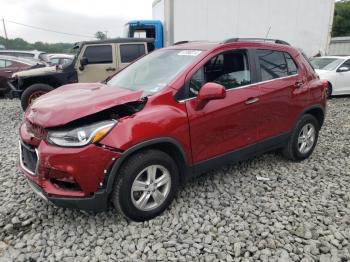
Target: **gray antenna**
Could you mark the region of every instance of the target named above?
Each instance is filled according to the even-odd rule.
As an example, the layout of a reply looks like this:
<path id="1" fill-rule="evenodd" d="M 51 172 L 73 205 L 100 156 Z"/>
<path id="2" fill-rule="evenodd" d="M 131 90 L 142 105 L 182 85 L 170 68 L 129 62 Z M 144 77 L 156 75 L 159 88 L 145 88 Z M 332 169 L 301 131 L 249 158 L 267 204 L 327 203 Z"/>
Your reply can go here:
<path id="1" fill-rule="evenodd" d="M 271 28 L 271 26 L 270 26 L 265 37 L 267 39 L 269 35 Z"/>

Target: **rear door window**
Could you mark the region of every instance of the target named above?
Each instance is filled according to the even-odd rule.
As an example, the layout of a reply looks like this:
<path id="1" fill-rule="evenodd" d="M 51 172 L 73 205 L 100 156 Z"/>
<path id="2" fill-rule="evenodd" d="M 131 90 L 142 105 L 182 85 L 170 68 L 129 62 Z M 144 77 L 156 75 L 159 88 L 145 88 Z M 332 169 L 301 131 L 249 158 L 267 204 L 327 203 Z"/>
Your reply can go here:
<path id="1" fill-rule="evenodd" d="M 143 44 L 122 44 L 124 45 L 120 45 L 120 49 L 121 63 L 130 63 L 138 58 L 142 56 L 146 53 L 145 50 L 145 45 Z"/>
<path id="2" fill-rule="evenodd" d="M 288 68 L 288 75 L 294 75 L 298 74 L 298 69 L 296 64 L 292 57 L 287 53 L 284 53 Z"/>
<path id="3" fill-rule="evenodd" d="M 112 51 L 112 46 L 110 45 L 99 45 L 95 46 L 87 46 L 84 52 L 83 57 L 87 58 L 88 60 L 88 64 L 109 64 L 113 62 Z"/>
<path id="4" fill-rule="evenodd" d="M 288 76 L 288 69 L 287 62 L 286 60 L 283 52 L 281 52 L 270 50 L 257 50 L 257 54 L 260 67 L 261 79 L 261 81 L 266 81 L 279 78 Z"/>

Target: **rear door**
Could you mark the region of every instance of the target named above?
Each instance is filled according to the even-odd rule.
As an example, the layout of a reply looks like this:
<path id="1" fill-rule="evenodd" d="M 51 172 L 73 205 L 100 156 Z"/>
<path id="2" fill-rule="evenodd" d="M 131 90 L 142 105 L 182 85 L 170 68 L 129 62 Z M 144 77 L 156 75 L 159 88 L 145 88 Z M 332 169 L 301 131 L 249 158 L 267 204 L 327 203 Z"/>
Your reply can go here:
<path id="1" fill-rule="evenodd" d="M 146 43 L 124 43 L 118 45 L 119 47 L 119 53 L 118 58 L 119 56 L 119 66 L 118 70 L 122 69 L 137 59 L 146 54 L 147 54 L 147 47 Z"/>
<path id="2" fill-rule="evenodd" d="M 77 60 L 76 67 L 78 75 L 78 82 L 100 82 L 104 80 L 109 76 L 115 73 L 117 69 L 117 58 L 116 54 L 115 45 L 111 43 L 111 44 L 85 45 L 82 50 Z M 83 67 L 80 66 L 80 59 L 84 57 L 87 58 L 88 64 Z"/>
<path id="3" fill-rule="evenodd" d="M 291 130 L 293 126 L 293 122 L 297 114 L 307 101 L 302 102 L 303 98 L 309 98 L 305 92 L 308 92 L 307 82 L 301 73 L 303 71 L 298 69 L 298 65 L 289 53 L 275 50 L 259 49 L 261 50 L 256 50 L 256 55 L 258 67 L 258 74 L 260 82 L 259 86 L 261 91 L 260 105 L 259 132 L 259 140 L 263 140 L 283 134 Z"/>
<path id="4" fill-rule="evenodd" d="M 195 164 L 242 148 L 255 143 L 258 137 L 258 132 L 257 119 L 259 113 L 257 109 L 260 93 L 259 86 L 252 84 L 252 76 L 251 59 L 246 50 L 236 50 L 219 54 L 214 57 L 190 76 L 187 81 L 190 95 L 191 98 L 185 101 L 189 120 L 191 141 L 193 160 Z M 210 101 L 203 109 L 197 111 L 195 108 L 196 104 L 196 96 L 205 82 L 214 82 L 224 86 L 227 93 L 224 99 Z"/>

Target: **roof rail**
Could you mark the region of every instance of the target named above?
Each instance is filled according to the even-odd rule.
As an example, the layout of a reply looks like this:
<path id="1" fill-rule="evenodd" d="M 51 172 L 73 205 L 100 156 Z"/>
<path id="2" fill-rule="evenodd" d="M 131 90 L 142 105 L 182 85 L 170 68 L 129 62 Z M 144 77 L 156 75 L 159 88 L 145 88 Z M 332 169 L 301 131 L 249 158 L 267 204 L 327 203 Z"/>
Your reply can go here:
<path id="1" fill-rule="evenodd" d="M 288 45 L 290 46 L 291 45 L 287 42 L 282 40 L 277 39 L 259 38 L 231 38 L 224 41 L 223 42 L 224 44 L 229 43 L 237 42 L 242 41 L 255 41 L 272 42 L 277 44 Z"/>
<path id="2" fill-rule="evenodd" d="M 172 45 L 177 45 L 189 43 L 189 41 L 180 41 L 175 43 Z"/>

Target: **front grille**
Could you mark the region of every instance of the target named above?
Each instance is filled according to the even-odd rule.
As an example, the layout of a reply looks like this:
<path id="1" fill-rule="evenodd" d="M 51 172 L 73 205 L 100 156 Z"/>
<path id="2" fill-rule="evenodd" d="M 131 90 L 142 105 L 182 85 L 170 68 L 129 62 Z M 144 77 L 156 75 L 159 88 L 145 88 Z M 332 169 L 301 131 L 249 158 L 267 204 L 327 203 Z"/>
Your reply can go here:
<path id="1" fill-rule="evenodd" d="M 22 142 L 20 142 L 20 163 L 22 168 L 29 173 L 34 176 L 36 175 L 35 172 L 38 160 L 38 156 L 36 151 L 35 148 Z"/>
<path id="2" fill-rule="evenodd" d="M 35 138 L 41 140 L 45 139 L 47 135 L 47 131 L 45 129 L 38 125 L 34 124 L 29 121 L 26 121 L 27 132 L 33 134 Z"/>

